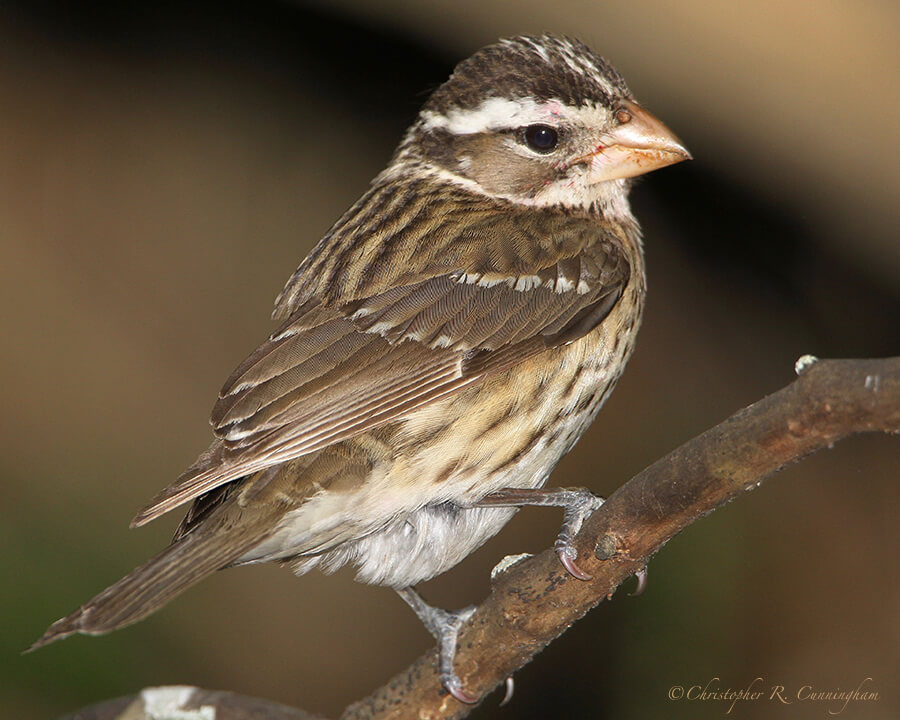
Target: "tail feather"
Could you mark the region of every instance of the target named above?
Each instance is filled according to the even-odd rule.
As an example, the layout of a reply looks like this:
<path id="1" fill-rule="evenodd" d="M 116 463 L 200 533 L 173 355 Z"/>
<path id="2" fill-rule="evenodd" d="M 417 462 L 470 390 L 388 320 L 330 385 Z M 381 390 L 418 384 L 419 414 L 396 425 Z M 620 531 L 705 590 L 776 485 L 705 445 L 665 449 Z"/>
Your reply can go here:
<path id="1" fill-rule="evenodd" d="M 29 652 L 75 633 L 101 635 L 137 622 L 160 608 L 189 587 L 210 574 L 234 561 L 262 540 L 262 535 L 251 528 L 233 528 L 231 533 L 213 527 L 201 527 L 184 536 L 148 561 L 93 598 L 76 611 L 52 624 L 41 638 L 25 652 Z"/>

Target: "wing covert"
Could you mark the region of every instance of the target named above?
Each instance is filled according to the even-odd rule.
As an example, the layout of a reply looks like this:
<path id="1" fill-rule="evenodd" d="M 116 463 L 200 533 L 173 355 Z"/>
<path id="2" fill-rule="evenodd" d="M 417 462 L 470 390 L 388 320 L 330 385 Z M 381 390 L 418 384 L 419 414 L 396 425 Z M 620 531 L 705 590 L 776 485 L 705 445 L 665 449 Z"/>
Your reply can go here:
<path id="1" fill-rule="evenodd" d="M 425 277 L 345 301 L 306 298 L 280 328 L 235 370 L 223 387 L 212 414 L 212 424 L 220 443 L 212 461 L 194 466 L 139 513 L 133 524 L 143 524 L 180 504 L 232 480 L 322 448 L 384 424 L 556 346 L 572 342 L 593 329 L 613 308 L 629 279 L 630 269 L 615 239 L 606 237 L 590 222 L 594 243 L 584 242 L 576 254 L 559 257 L 529 275 L 507 275 L 491 270 L 455 270 Z"/>

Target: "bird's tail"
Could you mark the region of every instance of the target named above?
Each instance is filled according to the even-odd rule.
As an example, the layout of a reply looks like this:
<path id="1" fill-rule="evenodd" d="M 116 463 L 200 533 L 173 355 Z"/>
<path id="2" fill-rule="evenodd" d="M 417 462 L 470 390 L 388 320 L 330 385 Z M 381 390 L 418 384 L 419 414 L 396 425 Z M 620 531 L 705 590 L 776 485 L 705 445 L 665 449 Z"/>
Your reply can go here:
<path id="1" fill-rule="evenodd" d="M 262 537 L 259 531 L 254 532 L 252 527 L 240 528 L 232 527 L 230 532 L 223 532 L 221 527 L 199 527 L 178 540 L 154 557 L 93 598 L 76 611 L 52 624 L 41 638 L 29 648 L 28 652 L 75 633 L 101 635 L 136 622 L 157 610 L 189 587 L 215 571 L 231 563 L 261 541 Z"/>

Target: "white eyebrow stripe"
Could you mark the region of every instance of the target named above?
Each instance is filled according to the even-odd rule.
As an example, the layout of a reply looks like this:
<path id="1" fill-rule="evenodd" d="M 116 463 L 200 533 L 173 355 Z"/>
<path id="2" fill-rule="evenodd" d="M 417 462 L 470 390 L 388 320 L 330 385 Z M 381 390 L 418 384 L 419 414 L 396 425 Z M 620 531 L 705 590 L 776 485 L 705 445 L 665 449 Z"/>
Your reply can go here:
<path id="1" fill-rule="evenodd" d="M 477 108 L 470 110 L 454 109 L 444 116 L 430 111 L 421 112 L 421 119 L 424 130 L 441 129 L 458 135 L 473 134 L 503 128 L 510 128 L 537 122 L 546 122 L 551 123 L 559 118 L 559 110 L 563 103 L 557 99 L 539 103 L 529 98 L 511 100 L 504 98 L 494 97 L 483 101 Z"/>

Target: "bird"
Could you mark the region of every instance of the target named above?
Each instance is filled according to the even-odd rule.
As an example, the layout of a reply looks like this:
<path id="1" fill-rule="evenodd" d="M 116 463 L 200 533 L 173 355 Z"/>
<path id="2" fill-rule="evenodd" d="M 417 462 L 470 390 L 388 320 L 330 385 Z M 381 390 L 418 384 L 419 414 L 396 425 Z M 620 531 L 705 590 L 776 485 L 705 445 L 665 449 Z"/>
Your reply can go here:
<path id="1" fill-rule="evenodd" d="M 427 605 L 414 586 L 452 568 L 499 531 L 523 505 L 562 507 L 565 519 L 554 546 L 565 569 L 579 580 L 591 579 L 578 565 L 573 537 L 602 500 L 585 488 L 545 488 L 550 472 L 584 433 L 615 386 L 634 348 L 646 292 L 642 235 L 627 198 L 635 176 L 691 158 L 682 141 L 636 100 L 614 67 L 579 40 L 547 34 L 509 37 L 481 49 L 455 67 L 450 77 L 429 96 L 385 168 L 302 261 L 277 298 L 273 315 L 278 327 L 227 379 L 212 409 L 213 442 L 191 467 L 136 514 L 133 528 L 190 503 L 170 546 L 50 627 L 30 650 L 78 632 L 97 636 L 141 620 L 211 573 L 224 568 L 276 560 L 301 575 L 315 568 L 330 574 L 345 565 L 355 567 L 358 581 L 395 588 L 437 639 L 440 682 L 459 702 L 476 702 L 453 669 L 457 635 L 473 608 L 452 612 Z"/>

